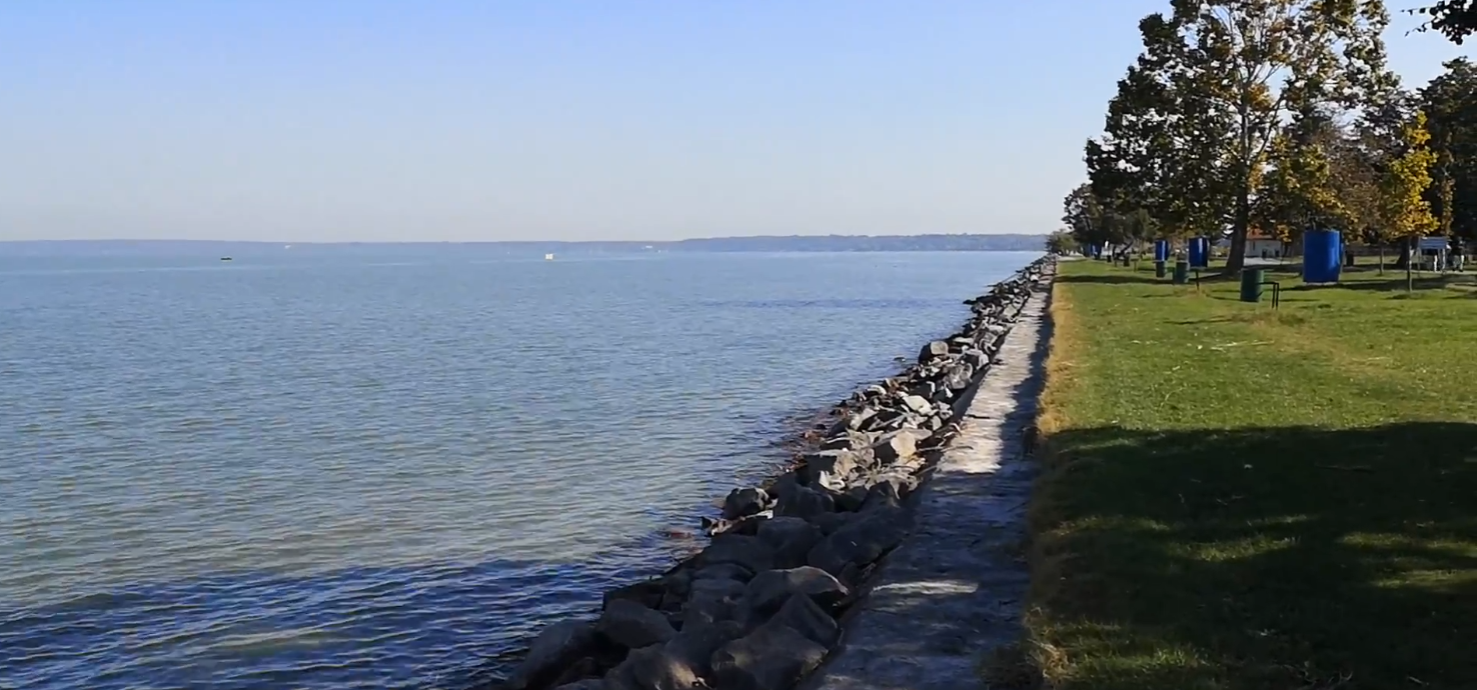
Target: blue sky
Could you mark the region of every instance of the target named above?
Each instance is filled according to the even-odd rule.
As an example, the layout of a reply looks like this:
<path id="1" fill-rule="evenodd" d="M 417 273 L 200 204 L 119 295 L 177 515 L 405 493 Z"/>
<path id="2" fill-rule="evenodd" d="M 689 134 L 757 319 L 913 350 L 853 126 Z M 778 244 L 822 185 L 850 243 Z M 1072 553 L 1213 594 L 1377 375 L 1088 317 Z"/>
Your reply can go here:
<path id="1" fill-rule="evenodd" d="M 1137 19 L 1168 7 L 1168 0 L 781 1 L 280 1 L 6 0 L 0 14 L 0 239 L 166 238 L 301 241 L 584 239 L 668 239 L 715 235 L 962 232 L 1046 232 L 1056 228 L 1061 196 L 1082 178 L 1081 146 L 1097 130 L 1116 81 L 1138 51 Z M 1387 38 L 1393 66 L 1414 86 L 1439 73 L 1441 61 L 1470 51 L 1431 35 L 1402 35 L 1415 21 L 1398 14 Z M 1416 0 L 1393 0 L 1394 11 Z"/>

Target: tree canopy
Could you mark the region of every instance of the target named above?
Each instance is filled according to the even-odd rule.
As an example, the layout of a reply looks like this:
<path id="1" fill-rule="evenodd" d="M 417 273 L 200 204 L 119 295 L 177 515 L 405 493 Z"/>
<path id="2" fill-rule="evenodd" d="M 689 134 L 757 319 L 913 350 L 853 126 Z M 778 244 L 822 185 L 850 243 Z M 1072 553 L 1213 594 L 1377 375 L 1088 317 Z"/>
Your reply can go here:
<path id="1" fill-rule="evenodd" d="M 1465 38 L 1477 31 L 1477 0 L 1440 0 L 1433 5 L 1415 10 L 1414 12 L 1426 15 L 1430 19 L 1425 27 L 1443 34 L 1458 45 L 1463 44 Z"/>
<path id="2" fill-rule="evenodd" d="M 1145 16 L 1138 25 L 1143 47 L 1108 103 L 1102 133 L 1085 143 L 1086 183 L 1069 194 L 1064 222 L 1083 244 L 1130 243 L 1144 234 L 1166 238 L 1200 235 L 1230 239 L 1229 271 L 1241 268 L 1249 231 L 1256 229 L 1293 244 L 1309 228 L 1340 228 L 1351 240 L 1407 246 L 1411 237 L 1432 233 L 1477 238 L 1477 67 L 1464 58 L 1447 62 L 1443 73 L 1419 89 L 1407 91 L 1386 65 L 1384 37 L 1390 18 L 1382 0 L 1170 0 L 1166 11 Z M 1445 18 L 1472 11 L 1473 1 L 1439 4 Z"/>

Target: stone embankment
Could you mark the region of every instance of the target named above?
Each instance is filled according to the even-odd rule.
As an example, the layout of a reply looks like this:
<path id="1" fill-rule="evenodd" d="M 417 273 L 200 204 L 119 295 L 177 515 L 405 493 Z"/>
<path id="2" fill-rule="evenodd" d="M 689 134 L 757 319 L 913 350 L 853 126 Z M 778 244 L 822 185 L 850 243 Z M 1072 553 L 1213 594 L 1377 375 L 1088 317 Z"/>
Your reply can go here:
<path id="1" fill-rule="evenodd" d="M 855 605 L 877 563 L 910 533 L 913 512 L 902 500 L 918 488 L 934 454 L 956 434 L 971 391 L 988 372 L 1007 334 L 1033 294 L 1048 288 L 1045 257 L 971 301 L 972 316 L 953 337 L 925 344 L 916 361 L 900 374 L 859 391 L 832 409 L 828 421 L 818 424 L 792 469 L 761 486 L 736 489 L 725 498 L 721 518 L 704 520 L 712 540 L 705 548 L 659 577 L 607 592 L 598 620 L 556 622 L 536 637 L 522 663 L 499 687 L 503 690 L 680 690 L 703 687 L 721 690 L 781 690 L 794 686 L 823 662 L 840 640 L 839 618 Z"/>

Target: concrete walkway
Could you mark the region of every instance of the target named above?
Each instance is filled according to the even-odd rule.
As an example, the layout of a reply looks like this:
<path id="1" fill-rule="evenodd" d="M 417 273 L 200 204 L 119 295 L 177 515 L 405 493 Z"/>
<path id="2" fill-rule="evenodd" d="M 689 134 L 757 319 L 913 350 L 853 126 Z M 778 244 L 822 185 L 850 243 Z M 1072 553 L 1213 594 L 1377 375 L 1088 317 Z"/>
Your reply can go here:
<path id="1" fill-rule="evenodd" d="M 1021 449 L 1020 430 L 1034 421 L 1049 328 L 1045 320 L 1047 294 L 1035 295 L 1006 339 L 997 364 L 985 375 L 970 405 L 959 435 L 944 452 L 935 473 L 919 494 L 915 532 L 886 559 L 869 594 L 845 626 L 843 645 L 804 687 L 817 690 L 955 690 L 986 687 L 980 674 L 981 663 L 995 647 L 1020 640 L 1020 618 L 1029 579 L 1021 547 L 1025 534 L 1025 512 L 1035 468 Z"/>

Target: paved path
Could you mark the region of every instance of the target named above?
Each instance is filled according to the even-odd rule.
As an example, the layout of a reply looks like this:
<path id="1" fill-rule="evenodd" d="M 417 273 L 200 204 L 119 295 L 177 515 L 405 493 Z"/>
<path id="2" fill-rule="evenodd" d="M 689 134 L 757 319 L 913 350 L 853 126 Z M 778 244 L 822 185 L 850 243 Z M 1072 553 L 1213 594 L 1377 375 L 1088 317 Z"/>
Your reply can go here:
<path id="1" fill-rule="evenodd" d="M 1031 424 L 1041 383 L 1048 325 L 1044 323 L 1047 295 L 1039 294 L 1032 298 L 998 355 L 1001 361 L 985 375 L 967 412 L 961 431 L 944 453 L 933 477 L 919 495 L 917 527 L 907 541 L 888 556 L 859 612 L 847 623 L 843 647 L 805 686 L 815 690 L 953 690 L 985 687 L 979 673 L 980 662 L 998 645 L 1018 641 L 1028 575 L 1021 548 L 1025 533 L 1025 511 L 1035 467 L 1021 455 L 1020 429 Z"/>

